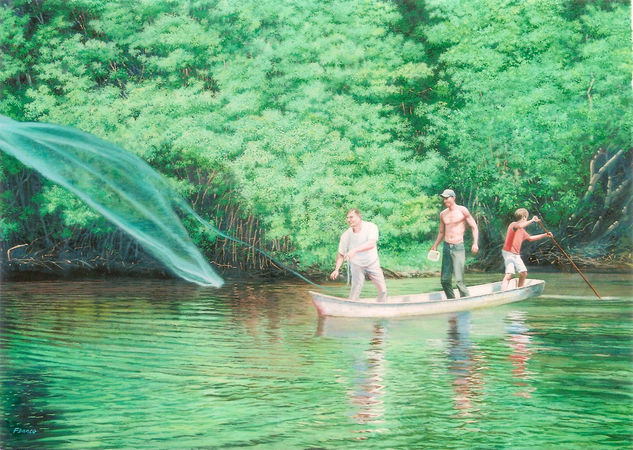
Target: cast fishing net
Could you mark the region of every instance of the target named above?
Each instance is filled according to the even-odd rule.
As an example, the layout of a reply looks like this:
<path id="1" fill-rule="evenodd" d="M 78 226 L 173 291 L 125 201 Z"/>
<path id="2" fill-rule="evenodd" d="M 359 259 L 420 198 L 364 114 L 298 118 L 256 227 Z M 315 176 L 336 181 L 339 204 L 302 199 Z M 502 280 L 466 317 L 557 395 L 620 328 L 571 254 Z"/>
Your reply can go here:
<path id="1" fill-rule="evenodd" d="M 205 286 L 220 286 L 223 282 L 210 266 L 191 240 L 176 211 L 180 210 L 193 213 L 190 207 L 174 190 L 165 179 L 140 158 L 118 146 L 73 128 L 43 123 L 18 122 L 0 115 L 0 149 L 72 192 L 110 221 L 133 237 L 150 253 L 176 275 L 186 280 Z"/>

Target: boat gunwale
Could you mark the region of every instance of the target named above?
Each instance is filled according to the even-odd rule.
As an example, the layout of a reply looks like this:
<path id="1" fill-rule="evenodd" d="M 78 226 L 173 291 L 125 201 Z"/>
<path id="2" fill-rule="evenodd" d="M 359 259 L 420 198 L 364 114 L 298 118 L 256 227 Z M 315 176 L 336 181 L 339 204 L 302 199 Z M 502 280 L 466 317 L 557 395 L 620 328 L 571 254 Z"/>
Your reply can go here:
<path id="1" fill-rule="evenodd" d="M 313 291 L 308 291 L 312 297 L 313 302 L 324 301 L 334 302 L 345 305 L 352 305 L 360 307 L 391 307 L 421 305 L 430 305 L 440 303 L 448 306 L 452 304 L 465 303 L 472 301 L 479 300 L 484 297 L 497 297 L 500 295 L 506 295 L 515 291 L 518 292 L 544 285 L 545 281 L 536 279 L 528 279 L 530 283 L 520 287 L 492 292 L 484 293 L 479 295 L 464 297 L 462 298 L 431 300 L 400 302 L 377 302 L 375 298 L 370 301 L 366 298 L 357 300 L 353 300 Z M 425 293 L 394 296 L 393 298 L 405 297 L 413 295 L 428 295 L 440 293 L 443 291 L 434 291 Z M 491 286 L 499 282 L 483 283 L 475 286 Z M 320 297 L 321 299 L 314 298 L 316 296 Z"/>

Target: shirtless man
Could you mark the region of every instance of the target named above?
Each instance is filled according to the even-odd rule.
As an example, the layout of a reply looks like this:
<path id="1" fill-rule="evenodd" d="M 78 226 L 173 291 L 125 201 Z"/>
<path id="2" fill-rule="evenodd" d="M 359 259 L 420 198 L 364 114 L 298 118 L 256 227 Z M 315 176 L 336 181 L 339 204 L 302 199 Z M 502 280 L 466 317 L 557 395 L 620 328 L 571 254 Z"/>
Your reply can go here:
<path id="1" fill-rule="evenodd" d="M 440 195 L 443 199 L 443 203 L 446 208 L 440 214 L 440 223 L 438 236 L 431 250 L 436 250 L 439 243 L 444 239 L 441 274 L 441 283 L 447 299 L 455 298 L 452 283 L 452 276 L 454 272 L 457 286 L 461 297 L 467 297 L 469 293 L 464 281 L 465 258 L 464 235 L 467 223 L 471 228 L 474 242 L 471 248 L 473 254 L 478 253 L 478 226 L 466 207 L 456 204 L 454 190 L 447 189 Z"/>

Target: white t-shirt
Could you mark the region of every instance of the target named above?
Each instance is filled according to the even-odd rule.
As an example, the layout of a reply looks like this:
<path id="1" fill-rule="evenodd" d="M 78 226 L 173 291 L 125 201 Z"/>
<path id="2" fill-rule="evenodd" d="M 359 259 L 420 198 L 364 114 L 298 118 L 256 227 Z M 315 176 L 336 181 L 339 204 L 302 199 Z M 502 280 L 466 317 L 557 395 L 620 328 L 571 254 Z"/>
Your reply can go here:
<path id="1" fill-rule="evenodd" d="M 349 251 L 362 245 L 371 240 L 378 241 L 379 235 L 378 228 L 374 223 L 370 222 L 362 221 L 360 229 L 358 233 L 354 233 L 351 227 L 346 230 L 341 236 L 339 244 L 338 252 L 344 255 Z M 350 262 L 360 266 L 366 267 L 372 264 L 378 260 L 377 246 L 374 246 L 372 249 L 357 253 L 351 258 Z"/>

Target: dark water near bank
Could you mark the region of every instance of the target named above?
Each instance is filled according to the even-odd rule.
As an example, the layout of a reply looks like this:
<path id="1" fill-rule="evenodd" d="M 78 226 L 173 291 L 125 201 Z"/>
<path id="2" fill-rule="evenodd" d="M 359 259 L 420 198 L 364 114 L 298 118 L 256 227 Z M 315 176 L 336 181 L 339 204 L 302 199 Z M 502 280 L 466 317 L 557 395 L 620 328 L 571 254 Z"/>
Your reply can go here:
<path id="1" fill-rule="evenodd" d="M 590 278 L 602 295 L 620 298 L 598 301 L 577 274 L 541 274 L 534 277 L 546 279 L 545 296 L 510 305 L 456 314 L 387 320 L 319 318 L 308 297 L 309 286 L 297 283 L 255 284 L 229 282 L 221 289 L 207 289 L 176 281 L 115 281 L 3 283 L 1 294 L 2 419 L 1 448 L 206 448 L 250 446 L 261 448 L 627 448 L 633 444 L 633 283 L 630 275 L 589 274 Z M 438 279 L 388 280 L 391 294 L 437 289 Z M 468 277 L 469 284 L 498 279 L 490 275 Z"/>

